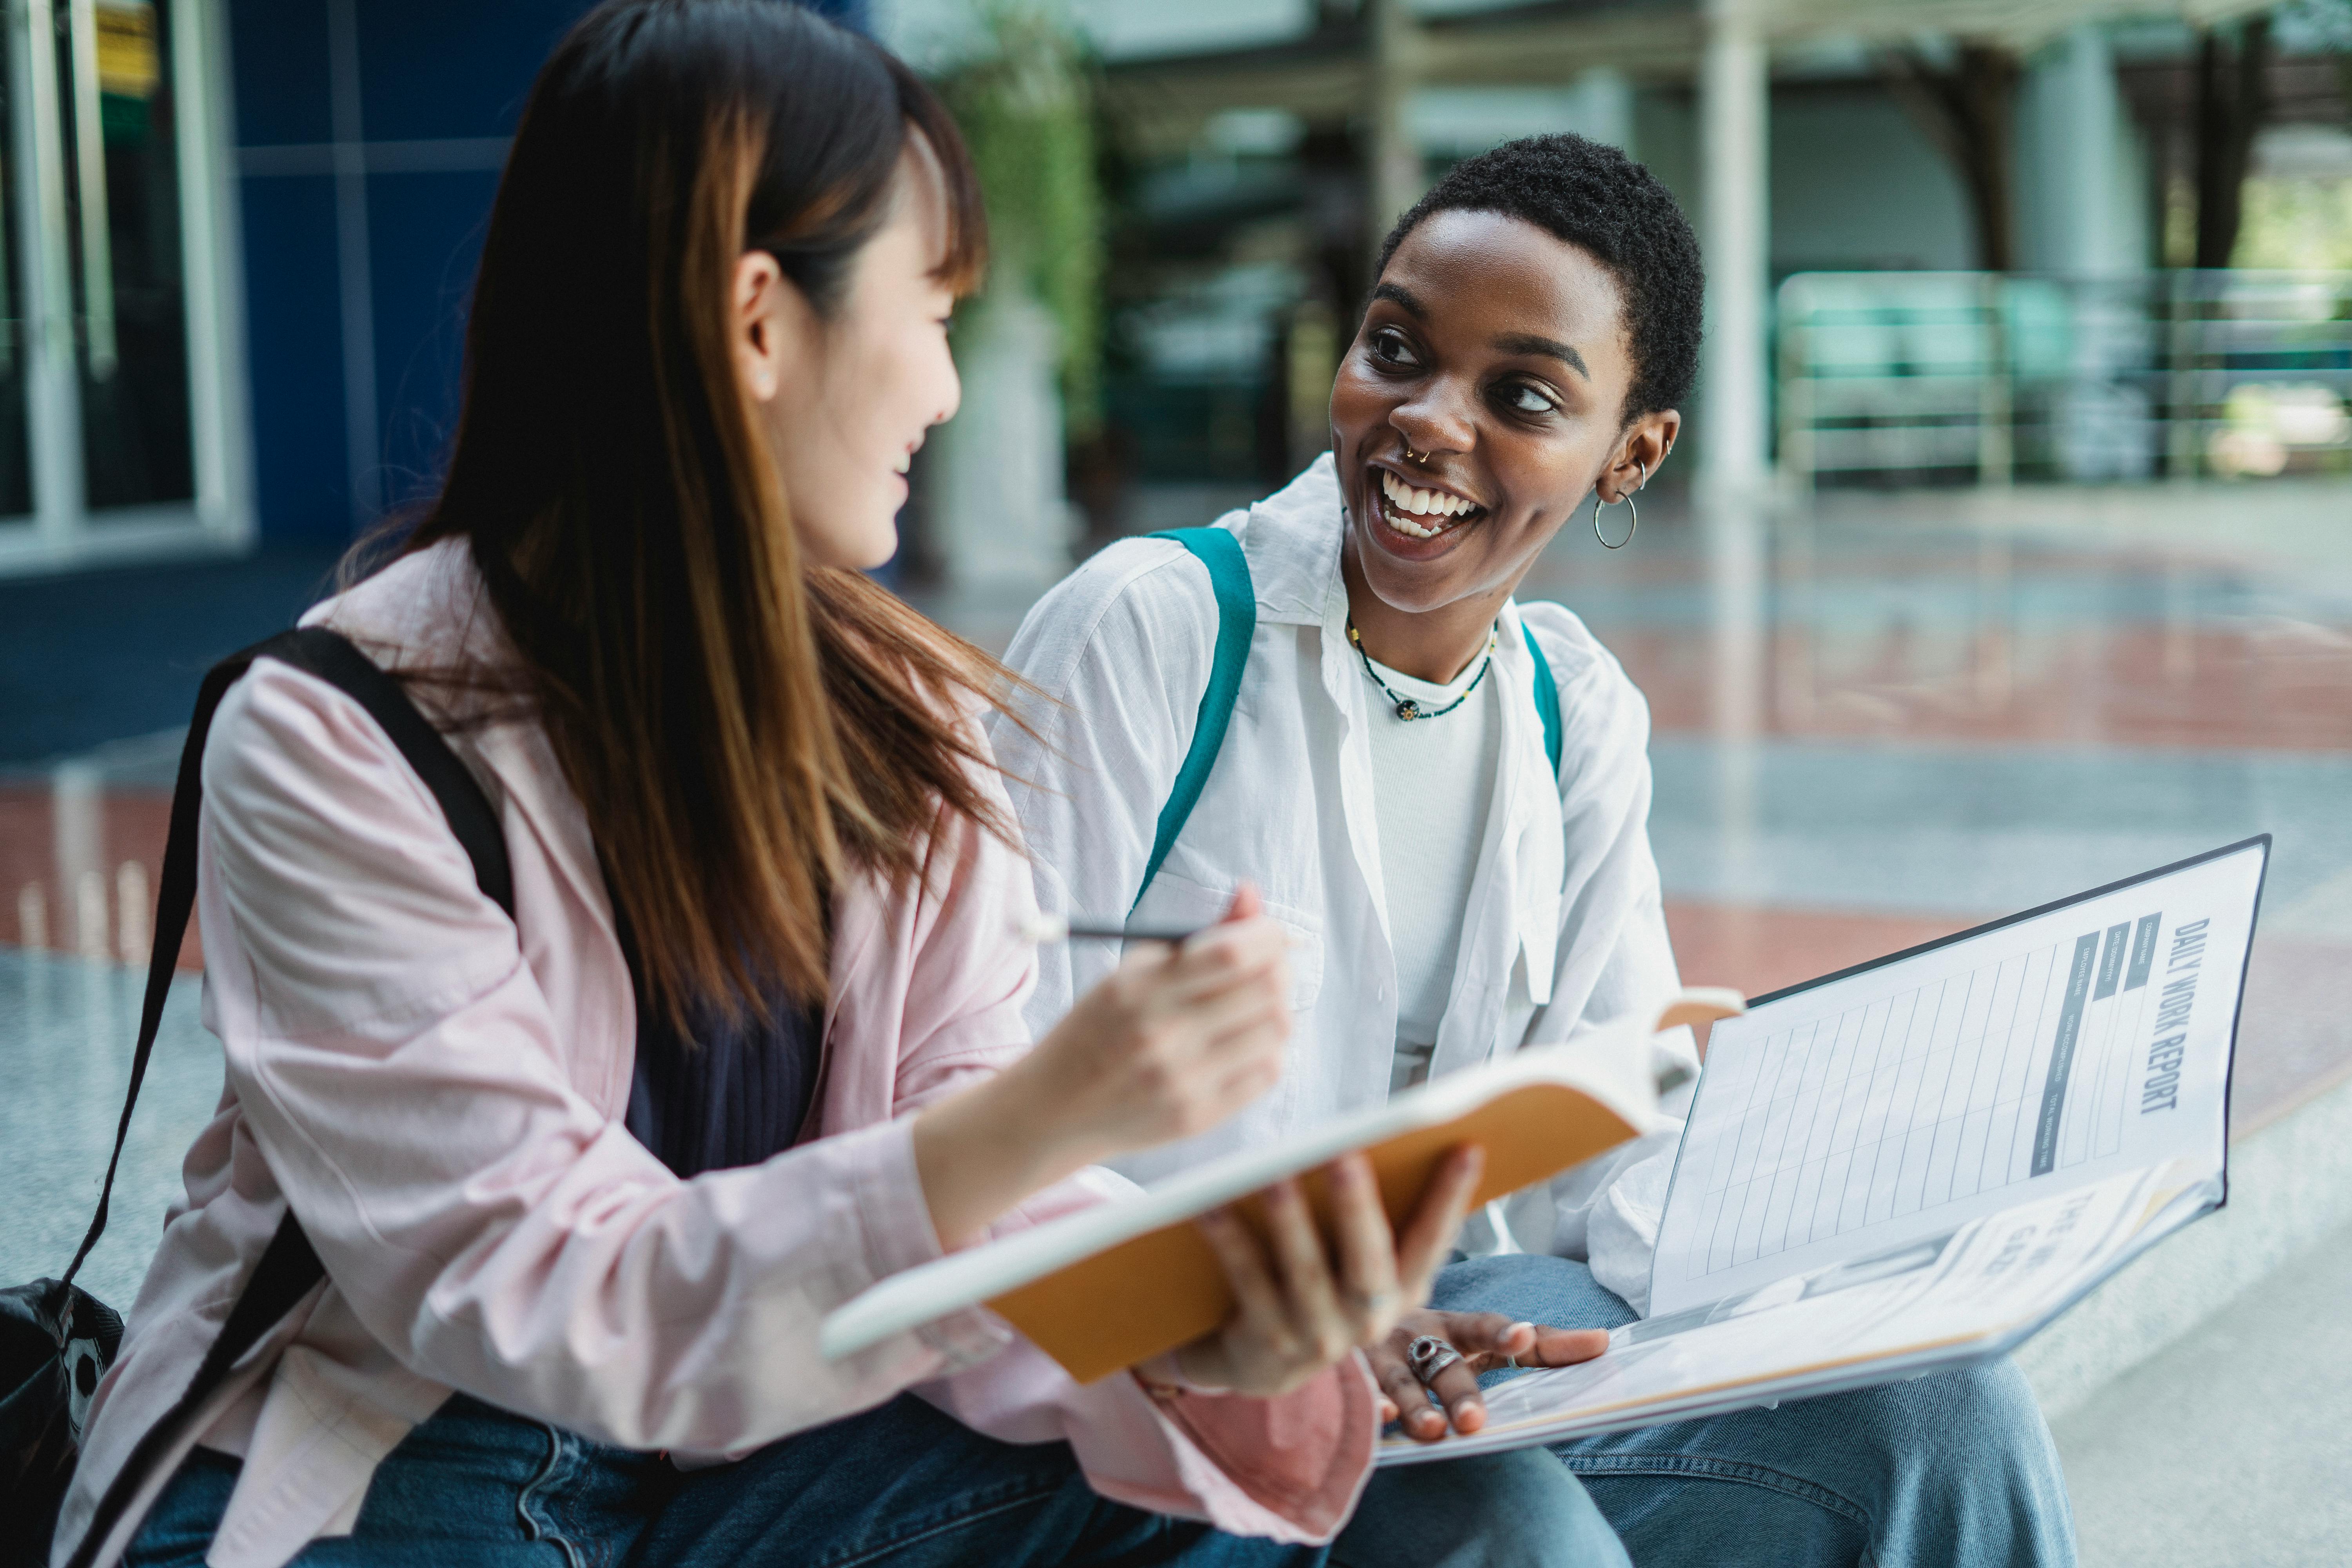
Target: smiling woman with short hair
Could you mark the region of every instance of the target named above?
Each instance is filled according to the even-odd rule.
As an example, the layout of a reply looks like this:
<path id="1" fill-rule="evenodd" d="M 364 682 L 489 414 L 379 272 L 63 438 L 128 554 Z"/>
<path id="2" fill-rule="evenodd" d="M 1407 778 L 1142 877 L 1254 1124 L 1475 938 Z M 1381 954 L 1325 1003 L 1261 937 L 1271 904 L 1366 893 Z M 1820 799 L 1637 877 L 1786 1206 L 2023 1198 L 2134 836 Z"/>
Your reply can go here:
<path id="1" fill-rule="evenodd" d="M 1145 1180 L 1363 1108 L 1412 1083 L 1656 1012 L 1679 987 L 1648 830 L 1648 707 L 1615 659 L 1566 607 L 1512 597 L 1541 552 L 1584 518 L 1612 548 L 1631 541 L 1630 500 L 1672 454 L 1696 374 L 1704 276 L 1696 242 L 1669 192 L 1622 153 L 1571 135 L 1514 142 L 1459 165 L 1397 224 L 1331 397 L 1332 449 L 1279 492 L 1209 527 L 1110 546 L 1044 599 L 1014 638 L 1007 662 L 1054 701 L 1034 710 L 1034 736 L 996 727 L 1044 907 L 1159 924 L 1207 921 L 1246 881 L 1293 936 L 1295 1031 L 1282 1085 L 1210 1133 L 1118 1163 Z M 2072 1563 L 2072 1527 L 2049 1434 L 2021 1375 L 2006 1362 L 1895 1386 L 1575 1443 L 1515 1455 L 1515 1529 L 1532 1538 L 1591 1496 L 1639 1563 Z M 1642 1303 L 1678 1127 L 1654 1133 L 1489 1209 L 1423 1312 L 1408 1313 L 1370 1359 L 1404 1431 L 1426 1442 L 1483 1425 L 1477 1373 L 1590 1359 Z M 1414 1532 L 1457 1502 L 1444 1464 L 1379 1471 L 1334 1559 L 1353 1568 L 1429 1561 Z M 1044 1027 L 1117 960 L 1115 951 L 1049 951 L 1029 1018 Z M 1655 1037 L 1653 1067 L 1697 1066 L 1687 1030 Z M 1555 1541 L 1524 1539 L 1507 1561 L 1574 1561 Z M 1423 1334 L 1459 1352 L 1407 1358 Z"/>

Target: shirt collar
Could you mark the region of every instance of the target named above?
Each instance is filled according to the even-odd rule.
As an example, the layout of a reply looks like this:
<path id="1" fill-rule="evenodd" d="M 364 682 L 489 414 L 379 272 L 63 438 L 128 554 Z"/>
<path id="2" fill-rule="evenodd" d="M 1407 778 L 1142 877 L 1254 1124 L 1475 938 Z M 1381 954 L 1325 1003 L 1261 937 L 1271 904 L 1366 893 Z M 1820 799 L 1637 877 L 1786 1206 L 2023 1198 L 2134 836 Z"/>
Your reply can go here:
<path id="1" fill-rule="evenodd" d="M 1330 595 L 1340 583 L 1339 552 L 1346 522 L 1333 457 L 1326 452 L 1281 489 L 1251 506 L 1241 538 L 1263 621 L 1318 626 L 1325 621 Z"/>

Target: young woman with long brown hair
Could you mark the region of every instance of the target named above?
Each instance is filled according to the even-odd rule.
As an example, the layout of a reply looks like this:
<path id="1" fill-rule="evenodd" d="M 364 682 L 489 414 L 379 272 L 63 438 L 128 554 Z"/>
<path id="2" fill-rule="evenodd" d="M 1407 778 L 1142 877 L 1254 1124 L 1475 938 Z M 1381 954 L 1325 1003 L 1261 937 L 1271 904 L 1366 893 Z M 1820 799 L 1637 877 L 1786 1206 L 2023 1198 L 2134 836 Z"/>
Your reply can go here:
<path id="1" fill-rule="evenodd" d="M 943 321 L 981 264 L 981 215 L 957 133 L 920 83 L 871 44 L 771 0 L 613 0 L 579 24 L 545 66 L 522 118 L 490 223 L 471 315 L 466 405 L 444 491 L 397 561 L 311 613 L 404 680 L 496 809 L 512 874 L 511 917 L 478 886 L 450 823 L 366 708 L 291 665 L 263 658 L 221 703 L 205 752 L 199 911 L 226 1084 L 92 1414 L 56 1554 L 149 1564 L 630 1563 L 1262 1563 L 1310 1558 L 1345 1519 L 1369 1467 L 1380 1405 L 1356 1354 L 1423 1293 L 1458 1223 L 1476 1153 L 1459 1152 L 1394 1237 L 1360 1163 L 1332 1168 L 1337 1238 L 1326 1248 L 1294 1189 L 1269 1191 L 1265 1241 L 1227 1218 L 1208 1226 L 1242 1306 L 1225 1328 L 1138 1374 L 1081 1387 L 974 1310 L 829 1364 L 814 1352 L 819 1318 L 878 1277 L 1104 1190 L 1099 1160 L 1205 1130 L 1277 1078 L 1288 1026 L 1284 938 L 1244 893 L 1212 933 L 1136 955 L 1029 1048 L 1030 882 L 976 716 L 1003 673 L 857 574 L 889 553 L 908 457 L 958 399 Z M 93 1535 L 97 1501 L 189 1377 L 289 1214 L 327 1277 L 237 1369 L 128 1510 Z"/>

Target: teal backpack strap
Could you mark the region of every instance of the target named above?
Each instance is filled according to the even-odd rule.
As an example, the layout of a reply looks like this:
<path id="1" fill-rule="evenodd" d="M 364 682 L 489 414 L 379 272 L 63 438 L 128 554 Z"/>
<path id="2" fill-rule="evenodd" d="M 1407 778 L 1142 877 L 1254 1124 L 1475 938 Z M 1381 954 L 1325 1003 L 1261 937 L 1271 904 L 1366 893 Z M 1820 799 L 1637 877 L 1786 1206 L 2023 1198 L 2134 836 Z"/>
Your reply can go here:
<path id="1" fill-rule="evenodd" d="M 1528 649 L 1533 658 L 1535 700 L 1543 726 L 1546 749 L 1556 782 L 1560 768 L 1563 752 L 1562 724 L 1559 690 L 1553 671 L 1532 631 L 1523 621 L 1522 630 Z"/>
<path id="2" fill-rule="evenodd" d="M 1135 903 L 1139 904 L 1198 800 L 1221 748 L 1233 712 L 1255 626 L 1255 591 L 1247 563 L 1235 535 L 1218 527 L 1202 527 L 1158 531 L 1150 537 L 1174 541 L 1196 557 L 1207 568 L 1218 609 L 1219 622 L 1211 674 L 1197 713 L 1194 735 L 1158 819 L 1155 839 Z"/>

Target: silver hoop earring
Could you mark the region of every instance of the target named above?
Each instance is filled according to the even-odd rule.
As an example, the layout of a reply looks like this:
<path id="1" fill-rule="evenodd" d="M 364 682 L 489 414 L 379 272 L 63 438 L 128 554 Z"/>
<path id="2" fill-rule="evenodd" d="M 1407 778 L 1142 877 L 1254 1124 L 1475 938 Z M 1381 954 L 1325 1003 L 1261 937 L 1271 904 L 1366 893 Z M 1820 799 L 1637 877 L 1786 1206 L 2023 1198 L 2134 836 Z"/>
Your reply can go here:
<path id="1" fill-rule="evenodd" d="M 1641 477 L 1633 491 L 1628 491 L 1620 498 L 1629 510 L 1629 526 L 1624 538 L 1613 543 L 1606 539 L 1601 530 L 1601 511 L 1605 503 L 1596 487 L 1592 522 L 1595 538 L 1606 550 L 1619 550 L 1630 544 L 1638 528 L 1638 510 L 1633 501 L 1633 494 L 1646 483 L 1646 468 L 1636 459 L 1636 466 Z"/>

